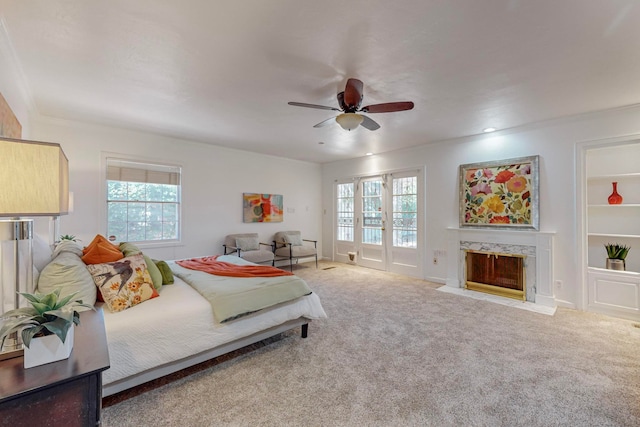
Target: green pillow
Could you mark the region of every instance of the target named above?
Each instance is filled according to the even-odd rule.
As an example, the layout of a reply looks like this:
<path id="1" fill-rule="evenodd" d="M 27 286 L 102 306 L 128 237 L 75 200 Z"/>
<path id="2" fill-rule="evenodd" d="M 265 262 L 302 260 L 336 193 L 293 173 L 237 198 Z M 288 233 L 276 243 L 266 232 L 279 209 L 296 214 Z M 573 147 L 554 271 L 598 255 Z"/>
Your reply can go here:
<path id="1" fill-rule="evenodd" d="M 162 287 L 163 281 L 163 277 L 161 272 L 154 262 L 148 256 L 143 254 L 143 256 L 153 283 L 155 289 L 158 290 Z"/>
<path id="2" fill-rule="evenodd" d="M 148 256 L 143 254 L 144 259 L 155 289 L 158 290 L 162 287 L 163 281 L 162 275 L 160 271 L 153 261 Z M 135 244 L 128 242 L 123 242 L 119 244 L 119 249 L 125 257 L 141 254 L 143 252 Z"/>
<path id="3" fill-rule="evenodd" d="M 132 243 L 128 242 L 121 242 L 119 246 L 119 250 L 123 253 L 124 257 L 126 257 L 142 253 L 142 252 L 137 246 Z"/>
<path id="4" fill-rule="evenodd" d="M 169 266 L 165 261 L 159 260 L 153 260 L 160 272 L 162 276 L 162 285 L 174 284 L 174 276 L 172 271 Z"/>

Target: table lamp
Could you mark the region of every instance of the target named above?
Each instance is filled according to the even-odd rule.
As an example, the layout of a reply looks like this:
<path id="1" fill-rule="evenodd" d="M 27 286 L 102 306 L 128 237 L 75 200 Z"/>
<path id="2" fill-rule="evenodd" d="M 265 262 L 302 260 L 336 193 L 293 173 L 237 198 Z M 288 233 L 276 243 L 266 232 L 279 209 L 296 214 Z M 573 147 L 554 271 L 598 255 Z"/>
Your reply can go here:
<path id="1" fill-rule="evenodd" d="M 41 216 L 59 216 L 68 212 L 69 195 L 68 174 L 68 160 L 59 144 L 6 138 L 0 136 L 0 158 L 3 164 L 0 170 L 0 323 L 4 312 L 26 305 L 23 298 L 17 292 L 35 292 L 33 280 L 33 221 L 32 217 Z M 17 338 L 12 342 L 6 342 L 0 350 L 0 359 L 6 358 L 2 354 L 21 352 L 21 344 Z"/>

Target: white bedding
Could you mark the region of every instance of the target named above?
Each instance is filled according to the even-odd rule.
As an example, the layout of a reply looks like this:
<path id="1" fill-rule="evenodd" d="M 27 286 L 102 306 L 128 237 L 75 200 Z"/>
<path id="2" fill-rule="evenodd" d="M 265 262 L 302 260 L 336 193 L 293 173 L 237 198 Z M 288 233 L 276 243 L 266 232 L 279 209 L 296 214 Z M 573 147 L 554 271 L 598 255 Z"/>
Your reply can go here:
<path id="1" fill-rule="evenodd" d="M 201 352 L 303 316 L 310 319 L 317 319 L 327 317 L 315 293 L 253 314 L 224 324 L 214 322 L 211 306 L 200 294 L 176 276 L 174 285 L 163 286 L 160 291 L 160 296 L 129 309 L 114 314 L 103 307 L 111 368 L 103 372 L 103 386 L 127 377 Z"/>

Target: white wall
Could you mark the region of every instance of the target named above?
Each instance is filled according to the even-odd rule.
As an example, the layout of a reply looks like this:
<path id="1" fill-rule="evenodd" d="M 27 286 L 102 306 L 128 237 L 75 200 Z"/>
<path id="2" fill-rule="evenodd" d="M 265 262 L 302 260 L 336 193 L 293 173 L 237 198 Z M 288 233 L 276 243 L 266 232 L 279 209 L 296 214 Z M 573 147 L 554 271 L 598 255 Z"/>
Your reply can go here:
<path id="1" fill-rule="evenodd" d="M 305 238 L 319 239 L 321 232 L 321 168 L 317 164 L 283 159 L 150 134 L 83 123 L 52 119 L 40 116 L 31 102 L 28 84 L 23 78 L 8 38 L 0 21 L 0 90 L 23 126 L 23 138 L 60 143 L 69 160 L 70 172 L 70 189 L 74 194 L 74 213 L 61 218 L 60 233 L 77 235 L 86 244 L 98 233 L 106 233 L 104 190 L 105 173 L 102 169 L 102 159 L 107 152 L 183 166 L 182 220 L 182 243 L 178 246 L 146 249 L 150 256 L 169 259 L 221 253 L 224 235 L 229 233 L 258 232 L 262 241 L 269 242 L 276 230 L 300 230 Z M 283 194 L 285 213 L 283 223 L 260 223 L 246 224 L 242 222 L 242 192 Z M 35 221 L 36 233 L 46 238 L 49 234 L 49 219 L 40 218 Z"/>
<path id="2" fill-rule="evenodd" d="M 68 121 L 40 118 L 32 123 L 33 139 L 60 143 L 69 160 L 70 170 L 70 189 L 74 194 L 74 212 L 61 218 L 60 233 L 77 235 L 86 244 L 98 233 L 106 233 L 104 190 L 105 185 L 104 158 L 106 152 L 147 160 L 180 165 L 183 173 L 182 194 L 182 245 L 144 249 L 150 256 L 166 259 L 172 259 L 221 253 L 224 236 L 229 233 L 258 232 L 262 241 L 271 242 L 274 232 L 287 229 L 301 230 L 306 238 L 319 238 L 321 229 L 320 209 L 321 169 L 317 164 L 284 159 L 139 132 Z M 242 222 L 242 192 L 283 194 L 284 198 L 284 221 L 280 223 L 258 223 L 246 224 Z"/>
<path id="3" fill-rule="evenodd" d="M 322 179 L 323 185 L 323 205 L 326 209 L 323 219 L 323 256 L 332 258 L 333 216 L 333 186 L 336 179 L 377 173 L 383 171 L 425 166 L 426 176 L 426 249 L 424 254 L 425 278 L 443 283 L 446 277 L 446 261 L 435 265 L 429 261 L 434 250 L 446 248 L 446 227 L 458 227 L 458 165 L 463 164 L 535 155 L 540 155 L 540 231 L 555 232 L 554 278 L 563 282 L 562 287 L 555 290 L 558 304 L 573 307 L 580 307 L 583 285 L 577 281 L 578 258 L 576 228 L 576 194 L 575 147 L 577 142 L 640 133 L 640 107 L 630 107 L 561 120 L 552 121 L 533 126 L 426 145 L 409 149 L 323 165 Z"/>

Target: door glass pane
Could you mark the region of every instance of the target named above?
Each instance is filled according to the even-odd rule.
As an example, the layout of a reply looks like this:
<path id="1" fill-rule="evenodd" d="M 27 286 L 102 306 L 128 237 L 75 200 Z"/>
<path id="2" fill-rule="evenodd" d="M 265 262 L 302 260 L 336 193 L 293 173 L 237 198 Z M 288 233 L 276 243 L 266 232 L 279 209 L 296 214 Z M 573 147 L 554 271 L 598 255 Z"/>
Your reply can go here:
<path id="1" fill-rule="evenodd" d="M 336 229 L 337 240 L 354 242 L 354 194 L 355 186 L 353 183 L 337 184 L 337 231 Z"/>
<path id="2" fill-rule="evenodd" d="M 381 245 L 382 243 L 382 181 L 363 181 L 362 211 L 362 243 L 377 245 Z"/>
<path id="3" fill-rule="evenodd" d="M 396 178 L 393 179 L 393 199 L 392 203 L 393 207 L 393 231 L 392 244 L 396 247 L 417 248 L 417 177 Z"/>

